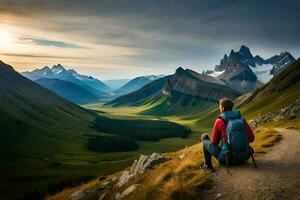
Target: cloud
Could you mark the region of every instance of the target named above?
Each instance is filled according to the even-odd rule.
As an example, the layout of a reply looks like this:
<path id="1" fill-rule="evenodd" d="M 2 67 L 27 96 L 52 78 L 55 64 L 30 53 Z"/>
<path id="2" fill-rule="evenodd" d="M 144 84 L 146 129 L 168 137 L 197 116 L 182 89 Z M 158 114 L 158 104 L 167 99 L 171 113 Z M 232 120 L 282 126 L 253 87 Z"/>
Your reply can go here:
<path id="1" fill-rule="evenodd" d="M 63 59 L 88 59 L 84 57 L 72 56 L 67 56 L 51 55 L 35 54 L 23 54 L 7 53 L 4 53 L 0 54 L 0 55 L 5 56 L 12 57 L 16 57 L 33 58 L 46 58 Z"/>
<path id="2" fill-rule="evenodd" d="M 85 48 L 80 46 L 79 46 L 75 44 L 62 42 L 60 41 L 45 40 L 41 39 L 27 38 L 20 38 L 21 41 L 25 42 L 29 42 L 36 45 L 47 46 L 52 46 L 66 48 Z"/>
<path id="3" fill-rule="evenodd" d="M 172 0 L 124 0 L 120 1 L 98 0 L 85 1 L 79 0 L 57 0 L 53 1 L 29 0 L 1 0 L 0 7 L 0 24 L 6 24 L 12 27 L 18 27 L 23 30 L 19 37 L 27 38 L 36 46 L 41 46 L 39 50 L 34 47 L 35 52 L 29 52 L 35 56 L 40 49 L 48 56 L 65 56 L 70 58 L 79 55 L 90 59 L 74 59 L 75 67 L 92 66 L 118 66 L 130 70 L 130 66 L 140 66 L 141 74 L 147 68 L 159 71 L 156 73 L 171 73 L 172 68 L 181 65 L 200 71 L 204 69 L 213 68 L 224 54 L 244 44 L 255 50 L 253 53 L 266 57 L 282 51 L 290 51 L 297 58 L 300 53 L 300 28 L 298 24 L 300 20 L 298 13 L 300 2 L 296 0 L 283 1 L 279 0 L 213 0 L 209 1 L 199 0 L 184 1 Z M 45 47 L 53 48 L 49 52 Z M 18 52 L 23 55 L 27 52 Z M 64 48 L 69 48 L 67 52 Z"/>

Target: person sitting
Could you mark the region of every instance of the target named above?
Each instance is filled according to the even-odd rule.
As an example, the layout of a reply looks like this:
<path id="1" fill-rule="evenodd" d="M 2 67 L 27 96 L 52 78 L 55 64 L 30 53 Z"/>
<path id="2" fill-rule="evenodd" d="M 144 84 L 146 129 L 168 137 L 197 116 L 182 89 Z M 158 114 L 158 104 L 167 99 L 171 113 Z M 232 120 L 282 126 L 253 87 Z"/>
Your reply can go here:
<path id="1" fill-rule="evenodd" d="M 205 160 L 201 165 L 201 169 L 209 169 L 212 171 L 214 171 L 211 160 L 211 156 L 214 156 L 218 160 L 221 165 L 240 163 L 242 163 L 249 159 L 252 153 L 254 153 L 253 149 L 248 144 L 254 141 L 255 137 L 251 128 L 245 119 L 241 117 L 240 111 L 236 110 L 232 110 L 234 105 L 233 101 L 227 98 L 222 98 L 219 102 L 219 107 L 221 114 L 216 120 L 214 124 L 212 135 L 212 141 L 207 134 L 203 134 L 201 137 L 203 144 L 203 152 Z M 229 156 L 227 161 L 226 158 L 227 154 Z M 220 141 L 221 141 L 221 145 L 219 146 Z"/>

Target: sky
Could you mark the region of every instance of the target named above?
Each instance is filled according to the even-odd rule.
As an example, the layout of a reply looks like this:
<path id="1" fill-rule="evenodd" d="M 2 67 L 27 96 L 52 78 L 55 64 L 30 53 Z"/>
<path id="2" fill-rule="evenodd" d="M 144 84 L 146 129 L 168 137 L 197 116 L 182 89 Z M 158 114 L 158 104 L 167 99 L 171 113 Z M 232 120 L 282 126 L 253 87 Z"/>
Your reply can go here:
<path id="1" fill-rule="evenodd" d="M 300 55 L 300 17 L 298 13 L 300 9 L 300 1 L 296 0 L 256 0 L 149 0 L 86 0 L 0 0 L 0 60 L 12 65 L 17 71 L 25 71 L 52 65 L 59 63 L 70 69 L 74 69 L 81 73 L 93 76 L 102 80 L 113 79 L 131 78 L 142 75 L 159 74 L 172 74 L 179 67 L 189 68 L 201 72 L 208 69 L 212 69 L 218 64 L 225 53 L 229 53 L 231 49 L 237 50 L 243 44 L 249 47 L 253 54 L 267 58 L 287 50 L 297 59 Z"/>

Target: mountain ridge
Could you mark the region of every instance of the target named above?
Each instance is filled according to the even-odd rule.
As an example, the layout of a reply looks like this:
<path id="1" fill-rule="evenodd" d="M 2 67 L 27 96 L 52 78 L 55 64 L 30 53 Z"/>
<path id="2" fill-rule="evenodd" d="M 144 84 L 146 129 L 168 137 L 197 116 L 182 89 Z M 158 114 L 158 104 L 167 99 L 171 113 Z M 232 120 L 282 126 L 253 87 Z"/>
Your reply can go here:
<path id="1" fill-rule="evenodd" d="M 61 64 L 57 64 L 52 66 L 52 69 L 47 66 L 46 66 L 41 69 L 36 69 L 30 72 L 31 71 L 22 72 L 21 74 L 29 79 L 34 81 L 38 79 L 45 78 L 54 79 L 58 79 L 71 82 L 85 88 L 89 90 L 98 90 L 101 92 L 109 92 L 112 90 L 108 86 L 99 80 L 94 78 L 91 76 L 82 75 L 78 73 L 74 70 L 72 69 L 68 70 L 64 68 Z"/>
<path id="2" fill-rule="evenodd" d="M 119 96 L 133 92 L 141 88 L 147 84 L 153 81 L 163 77 L 163 75 L 157 75 L 159 76 L 153 75 L 146 75 L 144 76 L 139 76 L 132 79 L 126 83 L 126 84 L 119 88 L 115 90 L 114 91 L 115 94 Z"/>
<path id="3" fill-rule="evenodd" d="M 257 55 L 253 57 L 253 56 L 250 50 L 247 46 L 243 45 L 241 45 L 240 49 L 236 52 L 232 49 L 228 57 L 226 53 L 224 56 L 221 60 L 219 64 L 215 66 L 215 71 L 208 71 L 204 73 L 209 74 L 207 75 L 214 74 L 223 73 L 228 65 L 228 62 L 232 56 L 234 56 L 236 60 L 248 66 L 257 77 L 260 82 L 265 83 L 269 81 L 273 76 L 274 74 L 279 73 L 279 72 L 284 70 L 287 66 L 295 61 L 295 58 L 288 52 L 283 52 L 278 55 L 275 55 L 267 59 L 262 58 L 261 56 Z M 250 72 L 251 76 L 254 76 L 251 74 Z"/>
<path id="4" fill-rule="evenodd" d="M 62 80 L 60 79 L 56 79 L 43 78 L 35 80 L 35 82 L 44 87 L 54 92 L 60 96 L 74 103 L 79 104 L 93 103 L 101 101 L 106 98 L 109 98 L 109 95 L 103 92 L 96 90 L 91 91 L 71 82 Z"/>
<path id="5" fill-rule="evenodd" d="M 142 88 L 132 93 L 119 97 L 112 101 L 105 104 L 106 105 L 114 107 L 127 106 L 141 106 L 146 108 L 141 114 L 165 116 L 163 115 L 173 115 L 177 113 L 185 113 L 192 112 L 190 113 L 200 112 L 204 109 L 216 104 L 220 98 L 226 96 L 230 98 L 237 97 L 239 93 L 227 87 L 224 83 L 217 79 L 206 75 L 200 74 L 194 71 L 188 69 L 184 70 L 183 68 L 179 67 L 174 74 L 154 81 L 146 85 Z"/>

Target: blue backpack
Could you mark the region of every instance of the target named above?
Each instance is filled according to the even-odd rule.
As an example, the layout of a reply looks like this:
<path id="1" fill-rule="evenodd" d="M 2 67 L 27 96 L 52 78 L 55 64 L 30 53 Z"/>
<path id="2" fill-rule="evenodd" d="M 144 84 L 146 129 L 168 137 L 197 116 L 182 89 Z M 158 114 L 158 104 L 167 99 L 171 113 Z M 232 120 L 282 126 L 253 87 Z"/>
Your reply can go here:
<path id="1" fill-rule="evenodd" d="M 229 163 L 232 164 L 242 163 L 248 160 L 251 155 L 250 149 L 249 146 L 247 130 L 244 120 L 241 116 L 240 111 L 236 110 L 234 111 L 229 111 L 222 113 L 219 117 L 226 121 L 226 127 L 227 141 L 223 141 L 222 147 L 222 151 L 224 154 L 229 155 Z M 228 164 L 228 159 L 226 162 L 226 167 Z"/>

